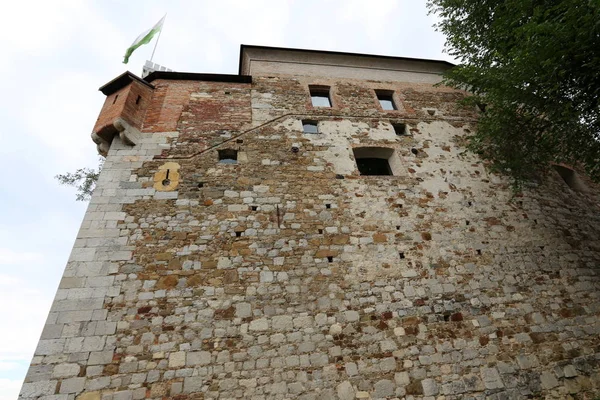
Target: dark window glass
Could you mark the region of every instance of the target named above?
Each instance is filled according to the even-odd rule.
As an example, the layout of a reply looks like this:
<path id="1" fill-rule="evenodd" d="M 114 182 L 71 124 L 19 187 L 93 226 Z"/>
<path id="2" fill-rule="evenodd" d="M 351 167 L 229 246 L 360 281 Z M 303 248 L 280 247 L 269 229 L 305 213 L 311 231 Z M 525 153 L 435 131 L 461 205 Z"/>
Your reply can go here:
<path id="1" fill-rule="evenodd" d="M 316 121 L 308 121 L 304 120 L 306 121 L 302 121 L 303 125 L 303 132 L 309 134 L 318 134 L 318 125 Z"/>
<path id="2" fill-rule="evenodd" d="M 396 123 L 398 124 L 393 124 L 394 132 L 395 130 L 396 135 L 401 136 L 406 134 L 406 125 L 402 123 Z"/>
<path id="3" fill-rule="evenodd" d="M 388 162 L 386 159 L 376 158 L 360 158 L 356 160 L 359 171 L 361 175 L 392 175 L 392 173 Z"/>

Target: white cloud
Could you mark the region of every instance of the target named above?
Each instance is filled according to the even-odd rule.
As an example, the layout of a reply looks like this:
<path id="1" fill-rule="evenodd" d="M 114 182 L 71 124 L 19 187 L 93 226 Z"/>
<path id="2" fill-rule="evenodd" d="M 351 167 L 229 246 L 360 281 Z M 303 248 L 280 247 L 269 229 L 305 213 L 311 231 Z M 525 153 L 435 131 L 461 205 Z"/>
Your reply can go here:
<path id="1" fill-rule="evenodd" d="M 385 39 L 389 34 L 389 29 L 400 29 L 400 27 L 392 23 L 391 19 L 398 17 L 395 13 L 401 3 L 397 0 L 382 0 L 365 2 L 364 0 L 346 0 L 343 8 L 340 13 L 340 17 L 344 20 L 363 25 L 361 33 L 367 35 L 369 39 L 373 41 Z"/>
<path id="2" fill-rule="evenodd" d="M 18 116 L 32 142 L 45 146 L 47 153 L 54 156 L 54 164 L 58 170 L 74 168 L 83 164 L 93 156 L 95 148 L 92 144 L 90 136 L 97 114 L 103 102 L 103 96 L 97 92 L 99 77 L 80 71 L 64 70 L 56 73 L 51 81 L 42 83 L 35 92 L 30 94 L 22 100 L 24 106 Z"/>
<path id="3" fill-rule="evenodd" d="M 31 342 L 38 339 L 46 316 L 49 310 L 52 297 L 29 285 L 26 279 L 4 273 L 0 277 L 0 313 L 5 321 L 10 320 L 10 329 L 0 329 L 0 360 L 23 361 L 29 362 L 32 355 Z M 39 305 L 46 304 L 46 306 Z"/>
<path id="4" fill-rule="evenodd" d="M 4 248 L 0 247 L 0 265 L 12 265 L 21 264 L 38 261 L 42 258 L 42 255 L 38 253 L 26 252 L 17 252 L 12 250 L 8 248 Z M 9 281 L 10 277 L 6 276 L 0 275 L 0 285 L 6 285 Z"/>
<path id="5" fill-rule="evenodd" d="M 22 380 L 16 380 L 4 379 L 0 378 L 0 400 L 13 400 L 17 399 L 22 384 Z"/>
<path id="6" fill-rule="evenodd" d="M 16 362 L 8 361 L 0 361 L 0 372 L 3 371 L 13 370 L 20 367 L 20 364 Z"/>
<path id="7" fill-rule="evenodd" d="M 0 44 L 3 54 L 3 61 L 0 65 L 0 72 L 6 73 L 10 72 L 15 73 L 22 72 L 21 67 L 33 64 L 39 72 L 52 68 L 51 64 L 39 64 L 42 59 L 51 58 L 56 53 L 64 51 L 84 41 L 90 46 L 102 40 L 111 39 L 115 31 L 102 22 L 101 13 L 95 12 L 93 3 L 70 0 L 37 1 L 26 0 L 6 3 L 3 8 L 5 17 L 0 25 Z M 54 62 L 55 67 L 61 64 L 58 60 Z"/>
<path id="8" fill-rule="evenodd" d="M 24 377 L 24 374 L 33 354 L 34 349 L 41 332 L 45 319 L 47 315 L 52 297 L 31 286 L 27 280 L 18 277 L 14 271 L 12 275 L 0 274 L 0 315 L 2 315 L 4 328 L 0 329 L 0 381 L 0 399 L 15 399 L 23 381 L 12 377 Z"/>

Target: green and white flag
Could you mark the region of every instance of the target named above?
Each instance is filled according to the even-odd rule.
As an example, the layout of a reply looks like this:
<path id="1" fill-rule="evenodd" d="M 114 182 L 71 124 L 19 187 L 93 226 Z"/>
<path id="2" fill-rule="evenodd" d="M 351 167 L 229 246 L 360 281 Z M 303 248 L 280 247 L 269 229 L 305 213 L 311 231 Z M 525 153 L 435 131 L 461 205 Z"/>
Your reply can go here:
<path id="1" fill-rule="evenodd" d="M 158 33 L 162 28 L 166 15 L 150 29 L 146 31 L 139 35 L 133 43 L 126 51 L 123 62 L 125 64 L 127 64 L 131 55 L 136 49 L 142 45 L 150 42 L 156 33 Z"/>

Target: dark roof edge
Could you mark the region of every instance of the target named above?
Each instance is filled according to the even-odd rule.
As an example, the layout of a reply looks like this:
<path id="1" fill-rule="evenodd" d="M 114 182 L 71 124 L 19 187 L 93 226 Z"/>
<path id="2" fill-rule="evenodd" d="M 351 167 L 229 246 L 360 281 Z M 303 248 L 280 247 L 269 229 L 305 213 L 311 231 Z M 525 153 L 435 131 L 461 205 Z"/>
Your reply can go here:
<path id="1" fill-rule="evenodd" d="M 139 77 L 128 71 L 120 75 L 99 88 L 99 89 L 104 95 L 108 96 L 126 86 L 131 82 L 135 80 L 142 84 L 149 87 L 153 89 L 154 87 L 153 85 Z"/>
<path id="2" fill-rule="evenodd" d="M 437 60 L 405 57 L 389 56 L 371 54 L 343 52 L 319 50 L 292 48 L 276 47 L 252 45 L 241 44 L 240 48 L 238 74 L 242 74 L 243 55 L 245 49 L 261 49 L 300 52 L 312 53 L 327 54 L 348 56 L 361 57 L 371 57 L 384 59 L 403 60 L 437 63 L 446 65 L 453 68 L 455 64 L 442 60 Z"/>
<path id="3" fill-rule="evenodd" d="M 176 72 L 170 71 L 154 71 L 143 79 L 128 71 L 125 72 L 99 88 L 104 95 L 108 96 L 121 89 L 133 81 L 136 81 L 154 90 L 154 86 L 150 82 L 158 79 L 175 80 L 190 80 L 201 81 L 222 82 L 245 83 L 252 83 L 252 77 L 247 75 L 212 74 Z"/>
<path id="4" fill-rule="evenodd" d="M 215 74 L 178 72 L 168 71 L 154 71 L 145 78 L 145 81 L 150 82 L 158 79 L 177 80 L 189 80 L 204 81 L 221 82 L 244 83 L 252 83 L 252 77 L 248 75 Z"/>

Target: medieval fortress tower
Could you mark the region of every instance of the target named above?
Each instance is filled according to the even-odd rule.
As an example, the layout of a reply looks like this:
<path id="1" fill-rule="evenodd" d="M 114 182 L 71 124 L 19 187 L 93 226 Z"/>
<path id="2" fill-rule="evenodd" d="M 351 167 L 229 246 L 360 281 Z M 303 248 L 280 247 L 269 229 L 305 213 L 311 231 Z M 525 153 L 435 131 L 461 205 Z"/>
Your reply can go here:
<path id="1" fill-rule="evenodd" d="M 465 150 L 465 137 L 476 128 L 477 111 L 459 106 L 464 93 L 436 84 L 450 64 L 440 61 L 242 45 L 238 76 L 157 71 L 142 79 L 127 72 L 100 88 L 107 97 L 91 136 L 107 159 L 90 203 L 21 392 L 21 399 L 65 400 L 218 399 L 526 399 L 592 399 L 600 393 L 600 189 L 565 165 L 515 194 L 506 178 L 488 173 L 478 156 Z"/>

